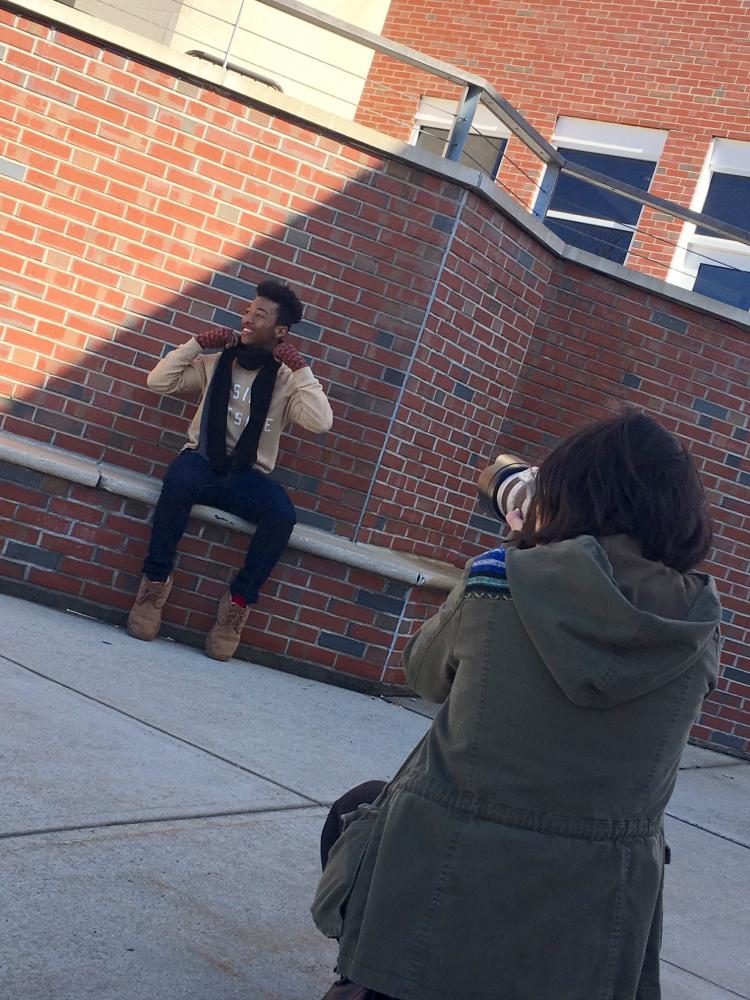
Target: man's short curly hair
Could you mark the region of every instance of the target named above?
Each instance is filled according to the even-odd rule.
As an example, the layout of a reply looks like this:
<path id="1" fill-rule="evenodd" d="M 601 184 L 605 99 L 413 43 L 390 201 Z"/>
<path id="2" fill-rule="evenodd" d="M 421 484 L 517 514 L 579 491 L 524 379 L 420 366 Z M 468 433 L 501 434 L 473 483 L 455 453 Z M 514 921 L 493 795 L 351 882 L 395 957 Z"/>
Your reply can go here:
<path id="1" fill-rule="evenodd" d="M 257 296 L 267 299 L 277 304 L 278 310 L 278 324 L 290 328 L 302 320 L 303 308 L 302 304 L 294 290 L 285 283 L 272 279 L 267 279 L 258 284 L 256 292 Z"/>

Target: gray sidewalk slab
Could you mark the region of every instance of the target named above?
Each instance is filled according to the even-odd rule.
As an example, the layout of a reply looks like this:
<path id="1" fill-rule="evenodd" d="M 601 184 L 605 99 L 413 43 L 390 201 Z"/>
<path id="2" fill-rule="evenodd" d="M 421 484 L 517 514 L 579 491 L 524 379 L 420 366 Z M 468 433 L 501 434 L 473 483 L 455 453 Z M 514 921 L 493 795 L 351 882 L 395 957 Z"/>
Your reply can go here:
<path id="1" fill-rule="evenodd" d="M 747 909 L 750 896 L 750 853 L 748 849 L 669 817 L 666 822 L 666 835 L 672 851 L 672 860 L 665 873 L 665 911 L 662 956 L 666 983 L 675 976 L 675 966 L 692 974 L 693 978 L 705 983 L 706 991 L 720 987 L 744 998 L 750 996 L 750 914 Z M 671 986 L 665 989 L 665 1000 L 684 1000 Z"/>
<path id="2" fill-rule="evenodd" d="M 730 764 L 682 771 L 672 799 L 669 804 L 668 812 L 707 830 L 739 842 L 750 848 L 750 764 L 730 759 Z M 750 873 L 747 888 L 750 897 Z"/>
<path id="3" fill-rule="evenodd" d="M 330 983 L 336 948 L 315 932 L 308 909 L 318 873 L 318 838 L 327 802 L 355 783 L 370 777 L 390 777 L 430 723 L 426 705 L 408 698 L 403 707 L 244 663 L 217 664 L 198 651 L 167 642 L 139 643 L 114 627 L 0 595 L 0 693 L 4 722 L 0 732 L 5 784 L 12 796 L 0 801 L 0 828 L 19 830 L 18 824 L 79 827 L 69 832 L 6 837 L 0 840 L 0 998 L 11 1000 L 268 1000 L 316 1000 Z M 687 748 L 666 828 L 674 856 L 666 881 L 663 1000 L 750 1000 L 747 819 L 748 763 L 698 748 Z M 185 819 L 201 812 L 232 814 Z"/>
<path id="4" fill-rule="evenodd" d="M 208 659 L 202 651 L 160 639 L 148 644 L 132 639 L 120 628 L 0 595 L 0 654 L 181 738 L 186 739 L 316 800 L 331 802 L 348 788 L 371 778 L 389 779 L 430 723 L 424 717 L 378 699 L 238 661 L 221 663 Z"/>
<path id="5" fill-rule="evenodd" d="M 689 972 L 662 961 L 662 1000 L 735 1000 L 739 997 L 743 1000 L 746 995 L 727 990 Z"/>
<path id="6" fill-rule="evenodd" d="M 3 887 L 0 944 L 0 997 L 8 1000 L 318 1000 L 332 982 L 337 949 L 313 928 L 308 907 L 319 870 L 318 837 L 326 810 L 319 808 L 310 811 L 82 831 L 5 841 L 0 856 L 0 882 Z"/>
<path id="7" fill-rule="evenodd" d="M 295 805 L 310 806 L 309 800 L 219 760 L 29 672 L 0 658 L 0 699 L 3 721 L 0 731 L 0 758 L 3 767 L 0 836 L 42 828 L 89 825 L 231 810 L 263 810 Z"/>
<path id="8" fill-rule="evenodd" d="M 681 770 L 699 770 L 715 768 L 725 768 L 736 766 L 750 766 L 750 761 L 742 758 L 731 756 L 698 746 L 687 745 L 682 756 L 680 766 Z"/>

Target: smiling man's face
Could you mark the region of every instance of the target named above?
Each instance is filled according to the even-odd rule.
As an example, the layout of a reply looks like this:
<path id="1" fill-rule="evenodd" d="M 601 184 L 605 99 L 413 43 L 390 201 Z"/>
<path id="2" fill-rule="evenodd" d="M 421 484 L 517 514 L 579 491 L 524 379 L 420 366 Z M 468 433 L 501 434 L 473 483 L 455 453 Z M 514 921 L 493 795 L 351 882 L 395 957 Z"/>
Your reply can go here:
<path id="1" fill-rule="evenodd" d="M 278 324 L 278 304 L 269 299 L 258 297 L 248 303 L 242 320 L 240 340 L 242 344 L 272 351 L 276 345 L 285 335 L 288 331 L 287 327 Z"/>

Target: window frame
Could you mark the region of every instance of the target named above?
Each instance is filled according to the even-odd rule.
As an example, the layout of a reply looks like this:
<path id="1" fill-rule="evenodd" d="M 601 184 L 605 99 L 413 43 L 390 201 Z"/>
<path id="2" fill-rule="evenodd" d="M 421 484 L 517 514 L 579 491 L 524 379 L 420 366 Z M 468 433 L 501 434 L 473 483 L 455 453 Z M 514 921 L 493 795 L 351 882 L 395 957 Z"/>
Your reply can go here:
<path id="1" fill-rule="evenodd" d="M 645 191 L 649 191 L 668 137 L 666 130 L 560 115 L 557 119 L 551 142 L 557 149 L 568 149 L 602 155 L 653 162 L 655 169 L 648 187 Z M 633 235 L 637 232 L 642 211 L 642 206 L 636 222 L 632 224 L 622 223 L 611 219 L 548 208 L 542 221 L 547 219 L 582 224 L 632 233 L 623 264 L 627 264 Z M 541 183 L 538 197 L 542 198 Z M 598 254 L 605 259 L 605 254 Z M 550 205 L 554 199 L 554 193 Z"/>
<path id="2" fill-rule="evenodd" d="M 717 235 L 697 234 L 697 224 L 685 222 L 682 228 L 667 276 L 668 282 L 693 291 L 701 264 L 724 266 L 750 273 L 750 245 Z M 750 179 L 750 140 L 738 140 L 715 136 L 709 145 L 690 206 L 693 211 L 702 212 L 708 196 L 713 176 L 719 173 L 730 174 Z M 712 301 L 722 302 L 724 300 L 712 298 Z"/>
<path id="3" fill-rule="evenodd" d="M 418 139 L 422 128 L 446 129 L 446 148 L 459 105 L 459 101 L 422 94 L 420 99 L 409 140 L 410 144 L 417 148 Z M 480 103 L 475 114 L 471 127 L 470 136 L 480 135 L 504 140 L 505 145 L 496 158 L 495 163 L 498 172 L 511 134 L 510 130 L 485 106 Z M 467 164 L 472 168 L 480 169 L 473 164 Z"/>

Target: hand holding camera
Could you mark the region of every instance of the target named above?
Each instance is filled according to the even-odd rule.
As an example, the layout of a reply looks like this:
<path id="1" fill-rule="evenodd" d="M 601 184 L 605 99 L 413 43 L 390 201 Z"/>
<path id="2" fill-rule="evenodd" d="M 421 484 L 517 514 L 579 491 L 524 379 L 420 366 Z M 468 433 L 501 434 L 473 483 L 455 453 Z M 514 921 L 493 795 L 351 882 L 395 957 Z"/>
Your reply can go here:
<path id="1" fill-rule="evenodd" d="M 500 521 L 505 521 L 513 532 L 521 531 L 534 495 L 537 468 L 528 466 L 523 460 L 513 455 L 504 454 L 497 457 L 495 462 L 481 473 L 478 482 L 478 491 L 486 509 Z"/>

